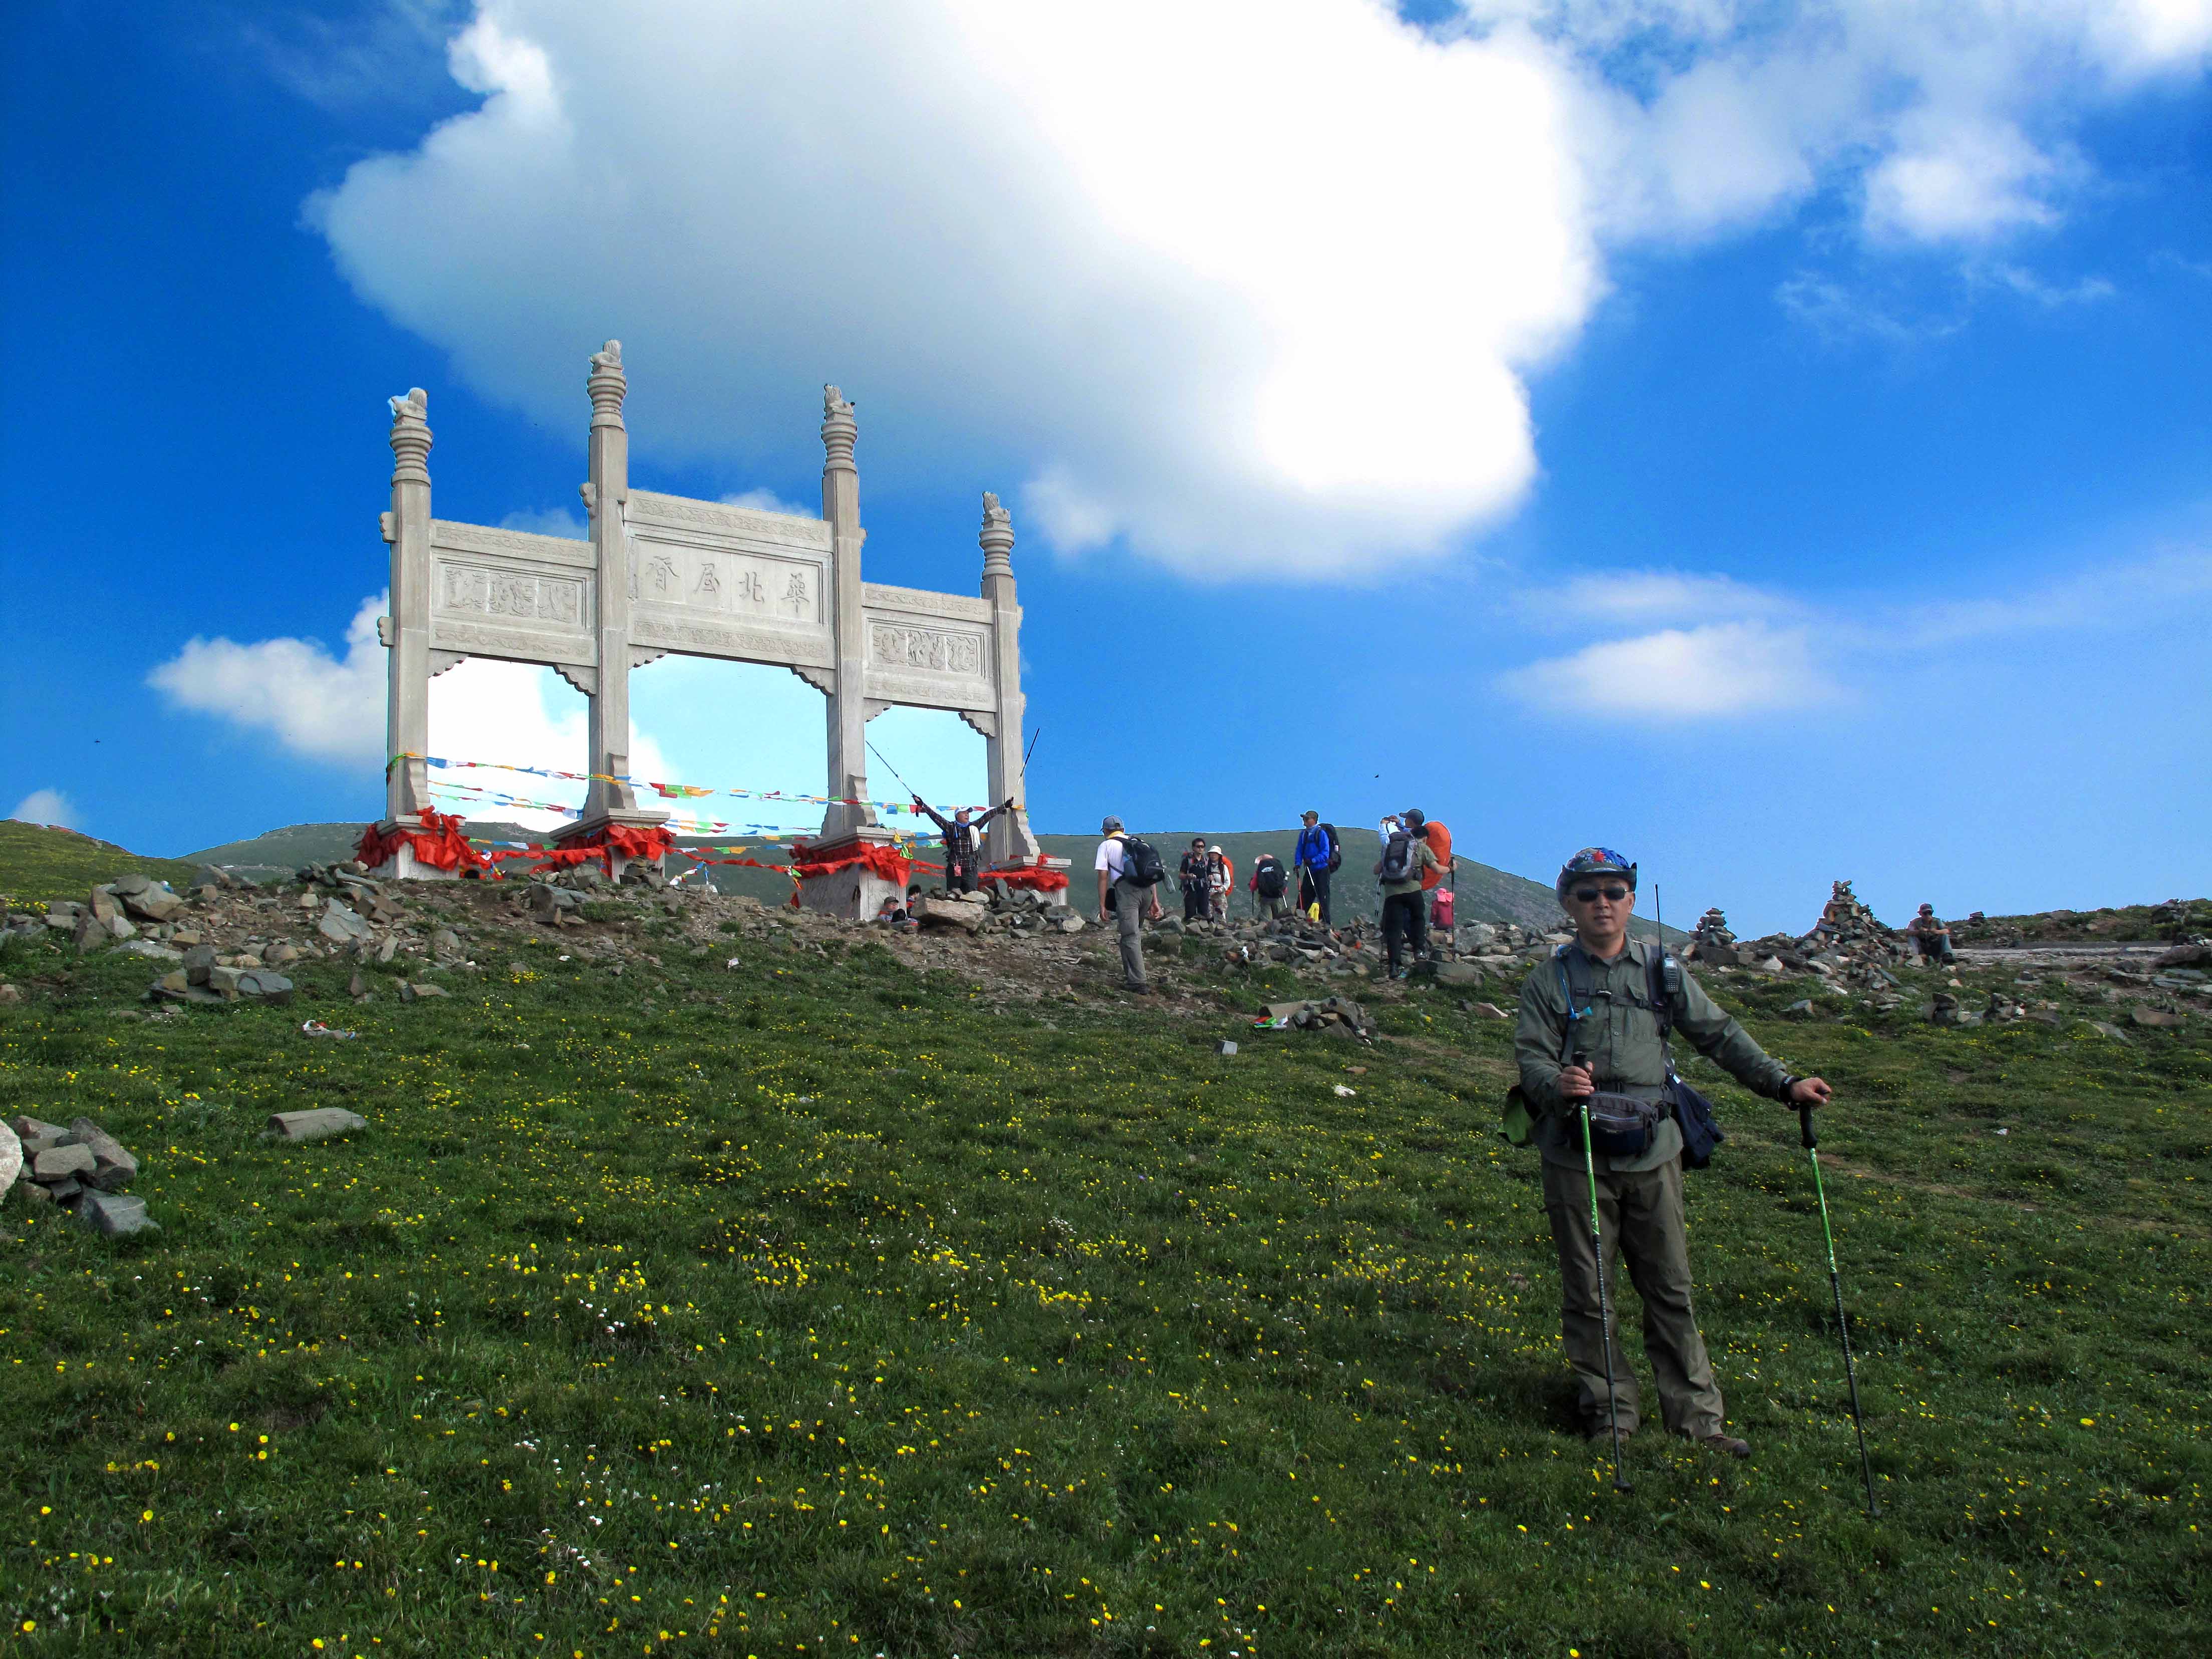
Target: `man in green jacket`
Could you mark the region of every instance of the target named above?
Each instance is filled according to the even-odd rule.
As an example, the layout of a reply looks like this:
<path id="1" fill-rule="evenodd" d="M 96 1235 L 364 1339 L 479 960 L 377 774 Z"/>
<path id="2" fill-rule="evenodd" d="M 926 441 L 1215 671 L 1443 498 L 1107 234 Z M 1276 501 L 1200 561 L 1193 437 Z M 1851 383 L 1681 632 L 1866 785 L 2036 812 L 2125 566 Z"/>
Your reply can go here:
<path id="1" fill-rule="evenodd" d="M 1618 1410 L 1620 1433 L 1632 1434 L 1638 1422 L 1638 1383 L 1625 1363 L 1617 1368 L 1610 1401 L 1589 1203 L 1592 1166 L 1607 1256 L 1619 1250 L 1644 1306 L 1643 1330 L 1667 1429 L 1718 1452 L 1746 1457 L 1749 1445 L 1725 1432 L 1723 1403 L 1694 1316 L 1683 1203 L 1680 1129 L 1670 1115 L 1661 1118 L 1644 1152 L 1632 1156 L 1595 1154 L 1586 1167 L 1580 1106 L 1597 1091 L 1657 1102 L 1668 1097 L 1668 1062 L 1650 989 L 1653 977 L 1680 981 L 1668 991 L 1674 1030 L 1747 1088 L 1791 1106 L 1826 1104 L 1832 1091 L 1820 1078 L 1794 1078 L 1685 973 L 1653 973 L 1657 945 L 1628 939 L 1638 868 L 1608 848 L 1580 850 L 1560 872 L 1556 888 L 1577 939 L 1529 973 L 1521 990 L 1515 1053 L 1541 1156 L 1546 1206 L 1562 1271 L 1562 1343 L 1578 1383 L 1578 1407 L 1584 1431 L 1595 1437 L 1610 1433 L 1609 1408 Z M 1587 1004 L 1571 1006 L 1586 978 Z M 1588 1054 L 1586 1066 L 1571 1063 L 1578 1050 Z"/>

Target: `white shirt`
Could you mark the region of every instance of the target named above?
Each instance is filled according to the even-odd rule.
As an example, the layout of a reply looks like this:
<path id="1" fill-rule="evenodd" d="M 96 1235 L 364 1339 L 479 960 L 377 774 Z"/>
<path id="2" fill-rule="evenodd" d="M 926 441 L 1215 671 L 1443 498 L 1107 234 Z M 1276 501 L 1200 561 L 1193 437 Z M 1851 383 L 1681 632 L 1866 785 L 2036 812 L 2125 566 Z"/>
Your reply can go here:
<path id="1" fill-rule="evenodd" d="M 1103 839 L 1097 851 L 1094 870 L 1109 873 L 1109 883 L 1121 880 L 1124 872 L 1124 851 L 1121 836 L 1116 835 Z"/>

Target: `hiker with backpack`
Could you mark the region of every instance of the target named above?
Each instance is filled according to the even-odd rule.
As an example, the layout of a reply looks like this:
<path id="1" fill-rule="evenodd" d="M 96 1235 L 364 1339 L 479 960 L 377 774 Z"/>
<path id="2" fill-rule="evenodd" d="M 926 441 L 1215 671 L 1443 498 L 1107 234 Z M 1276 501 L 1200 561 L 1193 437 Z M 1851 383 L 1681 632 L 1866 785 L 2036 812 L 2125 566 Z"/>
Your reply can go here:
<path id="1" fill-rule="evenodd" d="M 1249 888 L 1254 896 L 1258 915 L 1262 921 L 1273 921 L 1290 914 L 1289 876 L 1276 854 L 1263 853 L 1256 857 Z"/>
<path id="2" fill-rule="evenodd" d="M 1156 850 L 1142 839 L 1127 835 L 1120 818 L 1109 814 L 1102 822 L 1102 840 L 1096 854 L 1099 920 L 1103 922 L 1110 912 L 1115 918 L 1125 989 L 1140 994 L 1149 993 L 1142 949 L 1140 925 L 1148 908 L 1156 910 L 1155 889 L 1164 878 L 1164 866 Z"/>
<path id="3" fill-rule="evenodd" d="M 971 820 L 973 809 L 958 808 L 950 822 L 916 795 L 911 804 L 917 813 L 927 816 L 940 830 L 945 853 L 945 890 L 949 893 L 968 893 L 977 890 L 981 866 L 978 854 L 981 834 L 994 818 L 1012 807 L 1012 798 Z"/>
<path id="4" fill-rule="evenodd" d="M 1184 923 L 1207 919 L 1211 913 L 1212 880 L 1206 847 L 1203 836 L 1193 837 L 1189 849 L 1180 860 L 1179 877 L 1184 900 Z"/>
<path id="5" fill-rule="evenodd" d="M 1394 981 L 1407 977 L 1405 958 L 1407 944 L 1416 958 L 1426 947 L 1424 872 L 1440 867 L 1423 833 L 1426 821 L 1419 809 L 1410 809 L 1402 815 L 1383 820 L 1387 834 L 1375 872 L 1381 882 L 1382 898 L 1381 922 L 1388 959 L 1388 976 Z"/>
<path id="6" fill-rule="evenodd" d="M 1562 867 L 1555 888 L 1577 936 L 1528 974 L 1522 988 L 1515 1041 L 1525 1134 L 1541 1152 L 1544 1199 L 1562 1273 L 1562 1343 L 1577 1382 L 1580 1426 L 1592 1440 L 1632 1434 L 1638 1423 L 1638 1384 L 1631 1371 L 1614 1375 L 1603 1275 L 1616 1243 L 1644 1307 L 1643 1330 L 1666 1429 L 1717 1453 L 1747 1457 L 1748 1443 L 1725 1432 L 1723 1400 L 1693 1312 L 1683 1200 L 1683 1165 L 1701 1166 L 1718 1133 L 1705 1102 L 1674 1076 L 1667 1041 L 1674 1030 L 1751 1091 L 1801 1109 L 1827 1103 L 1832 1091 L 1820 1077 L 1796 1078 L 1759 1046 L 1656 942 L 1629 939 L 1638 867 L 1608 848 L 1587 848 Z M 1508 1139 L 1516 1128 L 1509 1103 Z"/>
<path id="7" fill-rule="evenodd" d="M 1317 907 L 1317 918 L 1325 926 L 1330 925 L 1330 877 L 1341 863 L 1341 850 L 1334 825 L 1322 823 L 1316 811 L 1309 810 L 1303 814 L 1303 823 L 1295 845 L 1292 865 L 1298 876 L 1297 908 L 1304 914 Z"/>

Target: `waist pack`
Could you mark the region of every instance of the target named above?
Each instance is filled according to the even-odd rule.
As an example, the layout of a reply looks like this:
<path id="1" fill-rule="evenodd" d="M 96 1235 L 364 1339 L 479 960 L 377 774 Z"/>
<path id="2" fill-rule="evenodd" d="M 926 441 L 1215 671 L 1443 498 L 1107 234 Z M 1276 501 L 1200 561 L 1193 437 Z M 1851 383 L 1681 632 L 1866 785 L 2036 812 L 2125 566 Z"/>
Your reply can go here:
<path id="1" fill-rule="evenodd" d="M 1650 1150 L 1657 1127 L 1671 1115 L 1668 1102 L 1647 1100 L 1627 1095 L 1601 1091 L 1587 1097 L 1591 1151 L 1609 1158 L 1635 1158 Z"/>

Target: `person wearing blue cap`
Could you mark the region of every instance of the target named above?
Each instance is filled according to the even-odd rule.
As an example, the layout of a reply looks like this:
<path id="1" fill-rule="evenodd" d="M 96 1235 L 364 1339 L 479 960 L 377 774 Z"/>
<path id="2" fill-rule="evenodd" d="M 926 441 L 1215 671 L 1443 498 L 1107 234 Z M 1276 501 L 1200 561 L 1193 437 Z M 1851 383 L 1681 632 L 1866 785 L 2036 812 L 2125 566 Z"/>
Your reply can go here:
<path id="1" fill-rule="evenodd" d="M 1826 1104 L 1832 1092 L 1822 1079 L 1793 1077 L 1651 941 L 1628 938 L 1637 887 L 1637 866 L 1613 849 L 1583 848 L 1561 869 L 1555 889 L 1577 936 L 1528 975 L 1522 988 L 1514 1049 L 1542 1160 L 1545 1202 L 1563 1279 L 1562 1343 L 1577 1381 L 1583 1429 L 1595 1437 L 1637 1427 L 1639 1395 L 1632 1370 L 1610 1375 L 1596 1237 L 1610 1258 L 1616 1243 L 1643 1305 L 1643 1331 L 1667 1429 L 1717 1452 L 1746 1457 L 1749 1445 L 1725 1431 L 1723 1402 L 1694 1316 L 1683 1201 L 1681 1131 L 1671 1111 L 1670 1066 L 1662 1016 L 1700 1053 L 1752 1091 L 1793 1107 Z M 1609 1149 L 1583 1137 L 1584 1102 L 1595 1123 L 1605 1108 Z M 1593 1237 L 1592 1203 L 1603 1224 Z"/>

